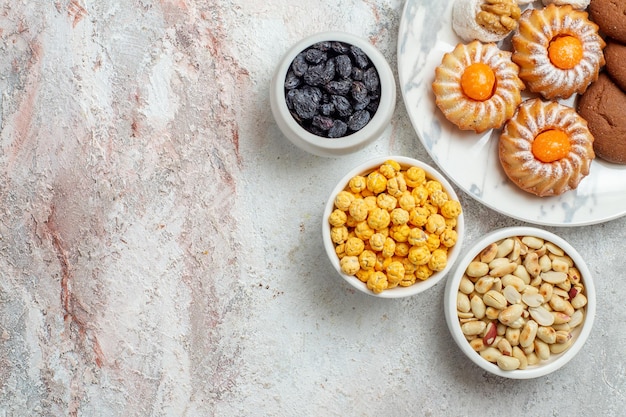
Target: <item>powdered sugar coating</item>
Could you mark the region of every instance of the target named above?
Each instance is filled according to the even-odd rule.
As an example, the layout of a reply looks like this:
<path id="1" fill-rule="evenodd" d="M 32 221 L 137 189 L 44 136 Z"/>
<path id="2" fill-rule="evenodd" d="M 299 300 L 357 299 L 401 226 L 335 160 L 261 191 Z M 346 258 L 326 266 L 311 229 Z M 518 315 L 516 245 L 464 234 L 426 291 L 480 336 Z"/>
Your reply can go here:
<path id="1" fill-rule="evenodd" d="M 436 68 L 434 81 L 432 87 L 436 97 L 436 104 L 444 114 L 446 118 L 463 130 L 473 130 L 478 133 L 494 128 L 500 128 L 508 118 L 512 116 L 517 106 L 521 101 L 521 90 L 525 87 L 518 76 L 518 66 L 511 61 L 511 53 L 498 48 L 495 43 L 484 44 L 478 41 L 474 41 L 467 44 L 458 44 L 452 52 L 444 54 L 441 65 Z M 465 69 L 472 64 L 479 62 L 489 66 L 494 72 L 496 84 L 493 94 L 489 99 L 482 101 L 476 101 L 471 99 L 464 94 L 461 84 L 461 78 Z"/>
<path id="2" fill-rule="evenodd" d="M 559 195 L 565 192 L 576 188 L 582 179 L 588 175 L 591 163 L 595 156 L 593 149 L 593 137 L 587 127 L 587 122 L 581 117 L 572 108 L 553 101 L 549 103 L 535 97 L 522 103 L 515 114 L 505 125 L 499 141 L 499 155 L 502 166 L 507 176 L 523 190 L 542 197 L 546 196 Z M 551 129 L 559 129 L 568 135 L 571 145 L 569 153 L 566 157 L 553 162 L 545 163 L 535 158 L 532 152 L 532 144 L 536 136 L 542 132 Z"/>
<path id="3" fill-rule="evenodd" d="M 563 5 L 567 5 L 567 4 L 571 5 L 574 9 L 582 10 L 586 9 L 589 5 L 590 4 L 590 0 L 542 0 L 543 5 L 546 6 L 550 4 Z"/>
<path id="4" fill-rule="evenodd" d="M 527 9 L 520 18 L 518 28 L 512 37 L 513 53 L 512 59 L 520 68 L 520 77 L 526 84 L 530 91 L 539 93 L 546 99 L 568 98 L 575 93 L 583 94 L 591 82 L 597 80 L 599 70 L 605 63 L 603 52 L 605 43 L 598 33 L 598 26 L 589 20 L 587 12 L 575 10 L 570 5 L 560 6 L 551 4 L 542 9 Z M 582 57 L 579 63 L 571 69 L 560 69 L 551 62 L 548 53 L 549 44 L 556 36 L 568 35 L 576 37 L 582 43 Z"/>
<path id="5" fill-rule="evenodd" d="M 475 40 L 486 42 L 498 42 L 504 39 L 510 33 L 498 33 L 490 31 L 478 24 L 476 18 L 481 9 L 482 0 L 455 0 L 452 11 L 452 26 L 454 31 L 463 41 L 468 42 Z"/>

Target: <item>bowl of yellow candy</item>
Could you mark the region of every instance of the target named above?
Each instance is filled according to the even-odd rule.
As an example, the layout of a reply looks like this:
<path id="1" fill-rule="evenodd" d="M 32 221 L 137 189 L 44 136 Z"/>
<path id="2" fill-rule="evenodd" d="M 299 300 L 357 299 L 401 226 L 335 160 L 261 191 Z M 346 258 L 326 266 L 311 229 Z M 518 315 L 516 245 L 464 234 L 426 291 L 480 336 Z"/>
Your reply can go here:
<path id="1" fill-rule="evenodd" d="M 331 193 L 324 210 L 322 225 L 323 242 L 330 261 L 342 278 L 354 288 L 369 295 L 384 298 L 397 298 L 415 295 L 432 287 L 445 277 L 459 255 L 464 234 L 464 218 L 458 196 L 446 178 L 429 165 L 415 159 L 402 156 L 385 156 L 370 160 L 354 168 L 341 179 Z"/>

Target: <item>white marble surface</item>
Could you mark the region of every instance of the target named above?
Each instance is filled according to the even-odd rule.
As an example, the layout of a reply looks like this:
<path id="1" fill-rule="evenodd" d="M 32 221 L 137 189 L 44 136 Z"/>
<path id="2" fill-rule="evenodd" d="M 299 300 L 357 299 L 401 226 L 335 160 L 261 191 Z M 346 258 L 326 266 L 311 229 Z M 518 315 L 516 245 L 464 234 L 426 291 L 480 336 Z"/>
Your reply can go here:
<path id="1" fill-rule="evenodd" d="M 307 155 L 282 138 L 271 116 L 268 101 L 269 79 L 281 54 L 302 37 L 321 30 L 342 29 L 369 38 L 397 69 L 397 36 L 404 2 L 392 0 L 291 2 L 287 0 L 159 1 L 80 0 L 45 2 L 3 0 L 0 17 L 0 85 L 2 89 L 0 145 L 0 416 L 305 416 L 500 415 L 518 416 L 623 415 L 626 407 L 626 308 L 625 217 L 590 227 L 550 228 L 568 240 L 586 257 L 595 276 L 599 302 L 596 325 L 586 346 L 570 364 L 550 376 L 528 381 L 510 381 L 489 376 L 465 360 L 447 332 L 442 309 L 443 282 L 421 296 L 400 300 L 380 300 L 350 290 L 335 274 L 323 251 L 320 238 L 321 214 L 327 195 L 339 178 L 354 165 L 379 154 L 405 154 L 432 163 L 413 130 L 400 95 L 393 122 L 378 142 L 357 154 L 334 160 Z M 484 207 L 462 192 L 469 242 L 500 226 L 522 223 Z"/>

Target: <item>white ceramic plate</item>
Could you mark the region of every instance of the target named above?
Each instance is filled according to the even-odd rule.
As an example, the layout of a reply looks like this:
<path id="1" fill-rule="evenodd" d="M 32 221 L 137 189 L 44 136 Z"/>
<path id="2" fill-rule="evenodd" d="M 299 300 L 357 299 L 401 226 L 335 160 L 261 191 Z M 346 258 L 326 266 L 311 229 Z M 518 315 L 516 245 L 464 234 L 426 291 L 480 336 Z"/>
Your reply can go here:
<path id="1" fill-rule="evenodd" d="M 556 197 L 536 197 L 521 190 L 508 180 L 500 165 L 498 157 L 498 140 L 499 130 L 478 135 L 472 132 L 465 132 L 448 122 L 436 106 L 431 88 L 435 70 L 445 52 L 451 51 L 460 41 L 451 27 L 451 12 L 453 0 L 407 0 L 403 11 L 398 40 L 398 66 L 400 86 L 405 104 L 413 126 L 420 140 L 437 165 L 458 187 L 483 204 L 499 212 L 520 220 L 542 225 L 555 226 L 577 226 L 600 223 L 626 215 L 626 167 L 607 163 L 597 158 L 593 162 L 588 176 L 582 180 L 577 189 Z"/>

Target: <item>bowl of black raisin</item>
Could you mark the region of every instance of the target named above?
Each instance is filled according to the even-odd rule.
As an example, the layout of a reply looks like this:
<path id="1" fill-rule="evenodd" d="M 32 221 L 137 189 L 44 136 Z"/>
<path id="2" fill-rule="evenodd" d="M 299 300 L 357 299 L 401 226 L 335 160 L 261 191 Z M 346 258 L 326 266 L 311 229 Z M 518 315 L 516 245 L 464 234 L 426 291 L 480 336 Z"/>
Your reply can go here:
<path id="1" fill-rule="evenodd" d="M 286 53 L 277 68 L 271 82 L 270 93 L 271 110 L 282 133 L 296 146 L 315 155 L 327 157 L 336 157 L 361 150 L 381 136 L 389 124 L 395 108 L 396 98 L 396 86 L 392 70 L 380 51 L 365 39 L 345 32 L 332 31 L 315 34 L 300 41 Z"/>

